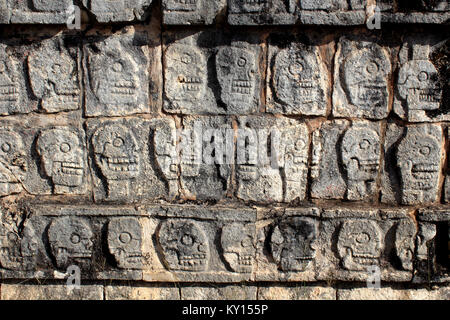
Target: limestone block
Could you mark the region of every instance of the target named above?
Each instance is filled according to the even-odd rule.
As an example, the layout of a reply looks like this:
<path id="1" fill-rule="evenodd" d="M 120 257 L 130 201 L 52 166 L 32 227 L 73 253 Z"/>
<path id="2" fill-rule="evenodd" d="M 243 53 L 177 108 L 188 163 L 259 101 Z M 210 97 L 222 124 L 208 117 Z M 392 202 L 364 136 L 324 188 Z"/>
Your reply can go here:
<path id="1" fill-rule="evenodd" d="M 92 156 L 90 162 L 94 183 L 94 197 L 96 201 L 106 201 L 133 202 L 160 198 L 170 199 L 178 195 L 177 170 L 175 163 L 175 125 L 172 119 L 155 118 L 151 120 L 145 120 L 137 118 L 125 118 L 116 120 L 94 119 L 88 121 L 88 134 Z"/>
<path id="2" fill-rule="evenodd" d="M 440 187 L 439 185 L 443 154 L 442 135 L 442 128 L 437 125 L 412 125 L 404 128 L 392 123 L 387 126 L 385 144 L 385 163 L 382 175 L 382 202 L 392 204 L 399 203 L 407 205 L 421 205 L 435 203 L 440 199 Z"/>
<path id="3" fill-rule="evenodd" d="M 305 124 L 293 120 L 264 116 L 250 116 L 246 117 L 238 117 L 237 156 L 237 173 L 237 197 L 246 201 L 267 202 L 290 202 L 297 199 L 302 200 L 306 197 L 306 188 L 308 153 L 310 143 L 309 130 Z"/>
<path id="4" fill-rule="evenodd" d="M 209 25 L 214 24 L 219 14 L 224 11 L 226 4 L 226 0 L 180 0 L 162 0 L 163 19 L 163 23 L 167 25 Z"/>
<path id="5" fill-rule="evenodd" d="M 295 14 L 297 9 L 296 0 L 263 0 L 259 1 L 245 0 L 228 0 L 228 23 L 232 25 L 288 25 L 295 24 L 297 18 Z"/>
<path id="6" fill-rule="evenodd" d="M 336 300 L 336 289 L 329 287 L 316 286 L 296 285 L 290 286 L 272 285 L 261 287 L 258 288 L 258 300 Z"/>
<path id="7" fill-rule="evenodd" d="M 328 122 L 324 122 L 321 127 L 313 133 L 313 151 L 311 167 L 311 175 L 312 179 L 311 194 L 313 198 L 326 199 L 373 200 L 377 193 L 377 182 L 381 165 L 381 124 L 364 121 L 353 121 L 350 126 L 349 120 L 335 120 Z"/>
<path id="8" fill-rule="evenodd" d="M 320 1 L 310 0 L 298 0 L 298 21 L 303 24 L 316 25 L 363 25 L 366 21 L 366 15 L 365 11 L 366 5 L 366 1 L 360 0 L 343 1 L 337 0 L 324 0 Z"/>
<path id="9" fill-rule="evenodd" d="M 389 97 L 388 82 L 391 72 L 391 63 L 389 50 L 379 44 L 373 39 L 351 39 L 347 37 L 343 37 L 339 40 L 335 60 L 334 86 L 333 93 L 333 115 L 339 117 L 363 117 L 369 119 L 382 119 L 387 117 L 389 111 L 388 106 Z"/>
<path id="10" fill-rule="evenodd" d="M 82 285 L 79 290 L 75 288 L 71 290 L 64 284 L 41 284 L 37 285 L 25 284 L 2 284 L 1 299 L 4 300 L 103 300 L 103 286 L 99 285 Z"/>
<path id="11" fill-rule="evenodd" d="M 279 34 L 273 34 L 269 40 L 269 65 L 274 67 L 269 68 L 267 79 L 267 112 L 287 114 L 312 115 L 322 116 L 326 114 L 327 110 L 328 84 L 328 71 L 322 60 L 318 46 L 310 44 L 309 41 L 303 41 L 297 40 L 292 37 Z"/>
<path id="12" fill-rule="evenodd" d="M 113 1 L 109 0 L 83 0 L 83 4 L 95 17 L 97 21 L 102 23 L 115 22 L 124 22 L 137 20 L 139 21 L 143 21 L 149 16 L 149 8 L 153 1 L 154 0 L 117 0 Z"/>
<path id="13" fill-rule="evenodd" d="M 229 285 L 227 286 L 187 286 L 181 288 L 181 299 L 184 300 L 256 300 L 257 294 L 257 286 L 239 285 Z"/>
<path id="14" fill-rule="evenodd" d="M 16 24 L 66 24 L 69 19 L 70 13 L 70 6 L 74 5 L 73 0 L 62 0 L 58 1 L 48 0 L 40 0 L 22 1 L 6 0 L 8 9 L 10 12 L 10 23 Z"/>
<path id="15" fill-rule="evenodd" d="M 337 296 L 338 300 L 448 300 L 450 292 L 448 287 L 443 287 L 431 290 L 425 289 L 400 289 L 389 287 L 383 287 L 378 289 L 364 288 L 342 289 L 338 289 Z"/>
<path id="16" fill-rule="evenodd" d="M 263 57 L 262 36 L 254 33 L 244 35 L 219 32 L 204 31 L 204 32 L 184 32 L 175 33 L 171 32 L 164 33 L 164 67 L 165 73 L 164 110 L 171 113 L 194 114 L 247 114 L 257 112 L 260 106 L 261 97 L 261 90 L 264 80 L 262 76 L 261 63 Z"/>
<path id="17" fill-rule="evenodd" d="M 86 39 L 84 45 L 84 66 L 85 72 L 84 77 L 86 82 L 85 91 L 85 116 L 122 116 L 139 113 L 149 113 L 149 68 L 150 54 L 146 37 L 144 33 L 137 32 L 132 26 L 120 33 L 100 38 L 92 37 Z"/>
<path id="18" fill-rule="evenodd" d="M 155 285 L 151 283 L 150 285 L 132 286 L 127 286 L 109 285 L 105 287 L 105 299 L 108 300 L 180 300 L 180 289 L 172 285 L 163 286 L 160 284 Z"/>

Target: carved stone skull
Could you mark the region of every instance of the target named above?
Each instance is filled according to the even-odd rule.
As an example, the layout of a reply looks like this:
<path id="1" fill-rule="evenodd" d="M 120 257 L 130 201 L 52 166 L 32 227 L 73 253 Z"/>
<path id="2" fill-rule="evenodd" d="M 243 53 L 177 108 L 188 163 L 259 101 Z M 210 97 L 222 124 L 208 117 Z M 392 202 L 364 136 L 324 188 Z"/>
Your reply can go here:
<path id="1" fill-rule="evenodd" d="M 229 1 L 230 9 L 233 12 L 256 13 L 259 13 L 269 9 L 273 1 L 274 0 L 231 0 L 233 1 Z"/>
<path id="2" fill-rule="evenodd" d="M 109 251 L 114 257 L 119 268 L 126 269 L 142 269 L 142 227 L 138 219 L 134 218 L 128 218 L 116 218 L 111 220 L 108 224 L 108 234 L 107 238 Z"/>
<path id="3" fill-rule="evenodd" d="M 171 270 L 196 271 L 203 271 L 207 269 L 210 254 L 208 241 L 204 233 L 198 225 L 194 222 L 186 220 L 169 220 L 162 223 L 161 227 L 158 234 L 158 238 L 159 244 L 162 249 L 166 266 Z"/>
<path id="4" fill-rule="evenodd" d="M 378 174 L 380 161 L 380 154 L 381 150 L 380 143 L 380 138 L 377 132 L 369 128 L 353 127 L 346 131 L 342 140 L 341 148 L 343 165 L 347 174 L 348 184 L 348 191 L 347 198 L 350 200 L 360 200 L 372 194 Z"/>
<path id="5" fill-rule="evenodd" d="M 397 165 L 400 169 L 402 192 L 402 203 L 410 205 L 430 201 L 434 201 L 436 196 L 440 170 L 441 149 L 440 142 L 433 136 L 424 131 L 418 131 L 408 127 L 408 132 L 399 145 L 397 151 Z"/>
<path id="6" fill-rule="evenodd" d="M 383 243 L 382 232 L 376 222 L 369 220 L 349 220 L 344 222 L 339 233 L 337 248 L 343 267 L 348 270 L 362 271 L 362 270 L 366 271 L 366 267 L 370 265 L 378 265 L 383 248 Z"/>
<path id="7" fill-rule="evenodd" d="M 396 226 L 395 241 L 395 246 L 397 257 L 399 258 L 401 265 L 404 270 L 413 270 L 413 262 L 415 250 L 415 242 L 417 231 L 417 227 L 412 221 L 408 220 L 403 220 Z"/>
<path id="8" fill-rule="evenodd" d="M 19 193 L 23 190 L 21 183 L 25 177 L 28 169 L 28 165 L 25 151 L 21 136 L 17 133 L 7 128 L 0 129 L 0 195 L 2 196 L 15 193 Z"/>
<path id="9" fill-rule="evenodd" d="M 28 225 L 25 226 L 21 235 L 9 225 L 2 225 L 0 228 L 0 264 L 2 268 L 13 270 L 31 270 L 35 267 L 38 248 L 37 238 L 34 230 L 32 226 Z"/>
<path id="10" fill-rule="evenodd" d="M 200 103 L 206 89 L 207 83 L 206 61 L 201 51 L 191 46 L 177 44 L 173 44 L 167 50 L 165 56 L 165 74 L 166 78 L 165 93 L 167 97 L 176 108 L 180 108 L 180 103 Z"/>
<path id="11" fill-rule="evenodd" d="M 233 271 L 241 273 L 252 272 L 256 252 L 255 237 L 255 226 L 252 224 L 233 223 L 225 225 L 222 229 L 221 242 L 224 257 Z"/>
<path id="12" fill-rule="evenodd" d="M 41 132 L 37 141 L 37 151 L 41 158 L 41 162 L 46 174 L 51 178 L 54 186 L 54 193 L 59 194 L 69 192 L 70 188 L 80 186 L 83 182 L 85 167 L 85 150 L 81 142 L 77 132 L 69 128 L 60 127 L 46 130 Z"/>
<path id="13" fill-rule="evenodd" d="M 380 47 L 371 50 L 367 49 L 358 50 L 350 55 L 345 61 L 343 68 L 344 83 L 350 103 L 362 109 L 386 108 L 388 93 L 387 88 L 387 80 L 391 67 L 387 56 Z"/>
<path id="14" fill-rule="evenodd" d="M 256 65 L 256 55 L 249 50 L 235 47 L 225 47 L 218 50 L 216 61 L 217 75 L 221 90 L 221 99 L 228 108 L 229 111 L 239 112 L 242 113 L 251 108 L 256 85 L 255 71 Z"/>
<path id="15" fill-rule="evenodd" d="M 399 72 L 398 83 L 398 91 L 401 97 L 407 101 L 408 110 L 434 110 L 439 109 L 442 93 L 442 89 L 439 80 L 438 72 L 435 67 L 430 61 L 424 60 L 411 60 L 402 66 Z"/>
<path id="16" fill-rule="evenodd" d="M 270 246 L 272 255 L 282 271 L 305 271 L 315 257 L 316 253 L 316 241 L 318 229 L 317 223 L 314 219 L 306 217 L 289 217 L 279 223 L 274 229 L 270 239 Z"/>
<path id="17" fill-rule="evenodd" d="M 57 1 L 49 0 L 32 0 L 34 9 L 38 11 L 49 12 L 63 12 L 68 9 L 69 6 L 73 4 L 72 0 L 61 0 Z"/>
<path id="18" fill-rule="evenodd" d="M 20 95 L 19 87 L 17 83 L 15 78 L 16 68 L 12 60 L 12 59 L 1 53 L 0 54 L 0 112 L 5 113 L 9 113 L 9 110 L 14 109 L 19 101 L 19 93 Z M 0 46 L 0 50 L 4 50 L 4 46 Z"/>
<path id="19" fill-rule="evenodd" d="M 200 3 L 205 0 L 165 0 L 167 1 L 163 1 L 164 6 L 166 10 L 181 12 L 189 12 L 196 11 L 200 8 L 202 4 Z"/>
<path id="20" fill-rule="evenodd" d="M 51 223 L 48 229 L 48 238 L 51 250 L 56 262 L 57 267 L 61 269 L 66 269 L 69 265 L 73 264 L 85 267 L 89 265 L 92 257 L 93 243 L 93 239 L 94 235 L 87 221 L 77 217 L 65 216 L 66 217 L 55 218 Z"/>
<path id="21" fill-rule="evenodd" d="M 95 160 L 103 175 L 109 180 L 127 180 L 138 177 L 140 170 L 140 149 L 135 136 L 133 132 L 124 125 L 115 123 L 109 123 L 100 126 L 94 134 L 92 140 L 95 156 Z"/>

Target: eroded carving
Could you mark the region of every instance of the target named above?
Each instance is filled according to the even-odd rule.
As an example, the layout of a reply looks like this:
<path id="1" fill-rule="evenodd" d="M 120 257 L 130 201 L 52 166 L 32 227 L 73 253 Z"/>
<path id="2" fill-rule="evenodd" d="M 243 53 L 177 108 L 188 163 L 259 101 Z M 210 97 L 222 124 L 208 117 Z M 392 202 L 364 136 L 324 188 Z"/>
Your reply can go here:
<path id="1" fill-rule="evenodd" d="M 21 137 L 16 131 L 15 133 L 12 129 L 4 128 L 0 130 L 0 196 L 3 196 L 11 194 L 20 193 L 23 189 L 22 182 L 28 170 L 28 165 L 24 145 Z"/>
<path id="2" fill-rule="evenodd" d="M 273 74 L 273 85 L 276 97 L 283 106 L 284 113 L 291 114 L 321 115 L 326 112 L 325 89 L 325 84 L 322 78 L 327 76 L 320 67 L 320 59 L 317 48 L 296 44 L 282 50 L 276 55 Z"/>
<path id="3" fill-rule="evenodd" d="M 226 225 L 222 228 L 221 241 L 221 245 L 223 250 L 223 254 L 225 259 L 233 271 L 241 273 L 245 273 L 252 272 L 255 258 L 256 250 L 255 237 L 256 229 L 254 224 L 231 223 Z"/>
<path id="4" fill-rule="evenodd" d="M 379 265 L 379 260 L 384 246 L 383 239 L 383 234 L 376 222 L 369 220 L 350 220 L 344 222 L 340 230 L 337 246 L 342 265 L 345 269 L 355 271 L 367 271 L 367 266 Z"/>
<path id="5" fill-rule="evenodd" d="M 58 1 L 46 0 L 32 0 L 33 6 L 37 11 L 48 12 L 62 12 L 68 9 L 69 6 L 73 4 L 71 0 L 62 0 Z"/>
<path id="6" fill-rule="evenodd" d="M 281 221 L 274 229 L 270 239 L 270 244 L 272 255 L 282 271 L 305 271 L 311 263 L 316 254 L 316 240 L 318 231 L 318 227 L 317 223 L 314 219 L 305 217 L 290 217 Z"/>
<path id="7" fill-rule="evenodd" d="M 397 165 L 400 170 L 401 182 L 401 200 L 403 204 L 411 205 L 437 201 L 439 174 L 441 170 L 441 149 L 442 131 L 441 127 L 421 126 L 407 128 L 407 133 L 398 146 L 397 153 Z"/>
<path id="8" fill-rule="evenodd" d="M 124 125 L 116 123 L 107 123 L 100 126 L 95 132 L 92 138 L 92 142 L 95 156 L 95 162 L 100 169 L 102 174 L 107 179 L 107 198 L 112 200 L 125 198 L 130 195 L 130 180 L 136 178 L 140 172 L 141 151 L 133 131 Z"/>
<path id="9" fill-rule="evenodd" d="M 10 225 L 2 224 L 0 227 L 0 264 L 2 268 L 12 270 L 33 270 L 36 266 L 36 261 L 38 249 L 38 239 L 32 226 L 28 224 L 24 227 L 22 232 L 20 234 L 17 229 Z"/>
<path id="10" fill-rule="evenodd" d="M 352 127 L 346 131 L 343 137 L 341 147 L 343 165 L 347 176 L 347 199 L 352 200 L 361 200 L 373 194 L 376 190 L 376 182 L 380 166 L 380 138 L 377 132 L 369 128 L 359 127 Z"/>
<path id="11" fill-rule="evenodd" d="M 21 96 L 23 94 L 22 89 L 18 81 L 18 71 L 19 73 L 18 62 L 14 58 L 7 55 L 6 52 L 6 46 L 0 44 L 0 114 L 9 114 L 14 113 L 18 111 L 20 107 L 19 105 L 22 101 Z"/>
<path id="12" fill-rule="evenodd" d="M 243 113 L 250 112 L 255 106 L 255 93 L 257 78 L 257 61 L 256 56 L 251 50 L 235 47 L 224 47 L 219 49 L 216 58 L 216 71 L 221 91 L 220 94 L 222 102 L 226 105 L 228 113 Z"/>
<path id="13" fill-rule="evenodd" d="M 116 218 L 111 220 L 108 224 L 108 234 L 107 238 L 109 251 L 114 257 L 118 267 L 122 269 L 142 269 L 142 227 L 138 219 L 129 217 L 124 217 L 122 218 Z"/>
<path id="14" fill-rule="evenodd" d="M 417 231 L 417 227 L 412 221 L 408 219 L 409 220 L 403 220 L 399 222 L 396 228 L 395 239 L 395 248 L 397 256 L 400 259 L 401 267 L 405 270 L 413 271 L 413 262 L 415 250 L 415 239 Z"/>
<path id="15" fill-rule="evenodd" d="M 94 235 L 87 221 L 81 218 L 65 216 L 53 219 L 48 229 L 48 238 L 51 250 L 57 266 L 58 268 L 66 270 L 69 265 L 77 265 L 81 267 L 88 267 L 92 259 L 93 245 L 93 239 Z"/>
<path id="16" fill-rule="evenodd" d="M 29 74 L 31 85 L 34 95 L 40 99 L 42 109 L 48 112 L 56 112 L 79 109 L 80 100 L 80 88 L 78 72 L 78 61 L 77 63 L 78 48 L 71 51 L 65 48 L 62 43 L 46 43 L 28 57 Z"/>
<path id="17" fill-rule="evenodd" d="M 207 269 L 210 256 L 208 239 L 200 227 L 195 222 L 186 220 L 169 220 L 163 222 L 158 234 L 158 240 L 163 252 L 164 257 L 164 261 L 168 269 L 172 270 L 193 271 L 204 271 Z"/>

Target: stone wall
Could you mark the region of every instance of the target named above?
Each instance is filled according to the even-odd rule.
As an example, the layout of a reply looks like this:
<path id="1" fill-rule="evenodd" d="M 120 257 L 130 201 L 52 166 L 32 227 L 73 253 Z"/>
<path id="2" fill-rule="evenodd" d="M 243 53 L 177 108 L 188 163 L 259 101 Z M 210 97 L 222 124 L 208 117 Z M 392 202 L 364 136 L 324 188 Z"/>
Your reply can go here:
<path id="1" fill-rule="evenodd" d="M 20 1 L 0 0 L 0 118 L 0 248 L 1 299 L 331 299 L 450 299 L 450 185 L 447 160 L 450 121 L 449 92 L 449 30 L 450 6 L 448 1 L 227 0 L 54 1 L 36 0 Z M 82 288 L 67 291 L 66 280 L 75 267 L 80 273 Z M 81 17 L 80 29 L 72 23 Z M 371 288 L 379 279 L 382 288 Z"/>

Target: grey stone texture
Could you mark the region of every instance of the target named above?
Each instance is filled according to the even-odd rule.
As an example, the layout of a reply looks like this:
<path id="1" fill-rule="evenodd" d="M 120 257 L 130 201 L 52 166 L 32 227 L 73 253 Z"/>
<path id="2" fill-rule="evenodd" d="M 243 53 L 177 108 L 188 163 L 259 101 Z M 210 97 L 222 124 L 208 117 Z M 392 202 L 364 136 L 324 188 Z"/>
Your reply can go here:
<path id="1" fill-rule="evenodd" d="M 167 25 L 210 25 L 215 23 L 224 13 L 226 5 L 226 0 L 163 0 L 162 5 L 163 23 Z"/>
<path id="2" fill-rule="evenodd" d="M 164 110 L 170 113 L 195 114 L 244 114 L 257 112 L 260 106 L 264 79 L 261 67 L 264 51 L 262 34 L 257 33 L 245 34 L 231 34 L 227 32 L 216 32 L 205 31 L 201 32 L 164 32 L 164 63 L 165 73 Z"/>
<path id="3" fill-rule="evenodd" d="M 264 0 L 260 1 L 244 0 L 228 0 L 228 22 L 232 25 L 286 25 L 295 24 L 296 20 L 296 12 L 297 8 L 295 0 L 289 0 L 285 1 L 281 0 L 270 0 L 272 1 Z"/>
<path id="4" fill-rule="evenodd" d="M 149 8 L 153 1 L 154 0 L 120 0 L 116 1 L 102 0 L 82 0 L 83 5 L 94 15 L 96 20 L 102 23 L 135 21 L 133 20 L 144 21 L 149 15 Z"/>
<path id="5" fill-rule="evenodd" d="M 389 99 L 388 82 L 392 69 L 389 50 L 376 43 L 376 39 L 368 39 L 360 38 L 356 40 L 342 37 L 338 43 L 335 61 L 333 100 L 333 115 L 337 117 L 362 117 L 370 119 L 382 119 L 387 117 L 388 113 L 388 103 Z"/>

